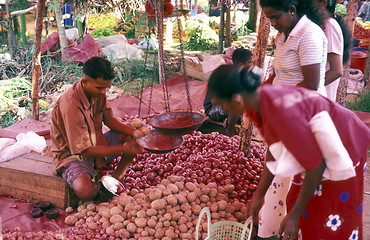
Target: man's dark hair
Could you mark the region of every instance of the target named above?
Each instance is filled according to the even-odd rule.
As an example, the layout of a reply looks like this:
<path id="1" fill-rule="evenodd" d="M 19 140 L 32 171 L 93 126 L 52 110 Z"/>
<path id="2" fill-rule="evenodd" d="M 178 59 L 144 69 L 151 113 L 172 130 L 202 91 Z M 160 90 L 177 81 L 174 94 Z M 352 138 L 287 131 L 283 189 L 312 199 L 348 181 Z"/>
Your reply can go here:
<path id="1" fill-rule="evenodd" d="M 234 64 L 240 64 L 238 63 L 244 64 L 250 60 L 252 56 L 252 52 L 250 50 L 242 48 L 239 48 L 235 50 L 232 55 L 232 60 Z"/>
<path id="2" fill-rule="evenodd" d="M 97 79 L 97 78 L 101 77 L 105 80 L 111 80 L 115 77 L 115 73 L 111 65 L 111 62 L 101 57 L 92 57 L 84 63 L 83 68 L 83 73 L 93 79 Z"/>

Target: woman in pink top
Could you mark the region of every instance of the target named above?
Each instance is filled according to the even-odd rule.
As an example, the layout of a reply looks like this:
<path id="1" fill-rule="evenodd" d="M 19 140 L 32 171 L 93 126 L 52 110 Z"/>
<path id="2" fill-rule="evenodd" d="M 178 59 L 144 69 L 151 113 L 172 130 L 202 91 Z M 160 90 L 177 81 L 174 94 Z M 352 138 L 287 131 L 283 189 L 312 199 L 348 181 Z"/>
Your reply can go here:
<path id="1" fill-rule="evenodd" d="M 328 98 L 333 101 L 336 101 L 337 90 L 339 85 L 339 81 L 343 71 L 343 64 L 347 63 L 350 55 L 351 39 L 350 33 L 345 23 L 341 17 L 334 14 L 337 1 L 335 0 L 315 0 L 318 5 L 322 8 L 326 9 L 328 16 L 325 22 L 324 26 L 322 26 L 323 29 L 328 41 L 327 50 L 327 61 L 325 77 L 325 84 Z"/>
<path id="2" fill-rule="evenodd" d="M 288 212 L 280 225 L 278 233 L 282 240 L 293 240 L 299 235 L 302 240 L 342 240 L 346 239 L 363 240 L 362 227 L 364 168 L 367 158 L 367 149 L 370 143 L 370 132 L 366 125 L 358 119 L 354 113 L 322 96 L 314 91 L 294 86 L 270 85 L 260 86 L 261 74 L 254 69 L 250 71 L 230 65 L 222 65 L 215 70 L 209 78 L 208 87 L 213 101 L 221 105 L 231 115 L 239 116 L 245 111 L 259 129 L 269 149 L 267 154 L 271 156 L 267 159 L 257 188 L 249 204 L 248 214 L 258 221 L 258 214 L 264 201 L 266 193 L 275 175 L 294 176 L 294 180 L 288 195 Z"/>

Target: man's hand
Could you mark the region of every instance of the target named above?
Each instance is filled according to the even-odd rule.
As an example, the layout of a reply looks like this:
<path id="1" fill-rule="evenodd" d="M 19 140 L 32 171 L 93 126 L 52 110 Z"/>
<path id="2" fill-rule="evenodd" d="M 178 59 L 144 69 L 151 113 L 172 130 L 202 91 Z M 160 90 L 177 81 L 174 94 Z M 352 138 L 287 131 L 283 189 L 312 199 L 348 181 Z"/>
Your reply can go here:
<path id="1" fill-rule="evenodd" d="M 137 154 L 142 152 L 143 151 L 143 147 L 139 145 L 136 141 L 136 140 L 133 139 L 128 141 L 123 145 L 123 153 L 122 151 L 123 156 L 131 157 L 135 157 L 136 155 Z M 138 131 L 138 132 L 142 133 L 139 131 Z"/>
<path id="2" fill-rule="evenodd" d="M 134 130 L 134 132 L 132 134 L 133 137 L 136 138 L 143 136 L 144 134 L 142 131 L 138 130 Z"/>

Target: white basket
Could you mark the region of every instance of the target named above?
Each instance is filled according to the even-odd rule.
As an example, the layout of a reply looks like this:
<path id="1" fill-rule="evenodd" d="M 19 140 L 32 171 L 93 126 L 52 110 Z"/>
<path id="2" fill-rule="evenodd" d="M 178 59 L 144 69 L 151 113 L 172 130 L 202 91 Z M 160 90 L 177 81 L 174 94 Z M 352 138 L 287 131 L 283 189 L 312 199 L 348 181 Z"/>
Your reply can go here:
<path id="1" fill-rule="evenodd" d="M 253 224 L 252 218 L 250 216 L 246 221 L 244 225 L 240 223 L 231 221 L 224 221 L 218 222 L 214 224 L 211 224 L 211 214 L 209 208 L 206 207 L 202 209 L 199 216 L 196 227 L 196 231 L 195 240 L 199 240 L 199 229 L 202 218 L 205 213 L 207 217 L 207 238 L 204 240 L 251 240 Z"/>

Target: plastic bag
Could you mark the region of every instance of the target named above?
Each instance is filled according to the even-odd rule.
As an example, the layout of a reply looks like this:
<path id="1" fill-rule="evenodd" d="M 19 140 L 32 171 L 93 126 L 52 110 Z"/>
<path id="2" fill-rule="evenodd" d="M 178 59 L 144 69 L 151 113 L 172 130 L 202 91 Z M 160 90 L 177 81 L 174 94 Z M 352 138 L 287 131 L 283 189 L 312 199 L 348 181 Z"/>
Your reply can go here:
<path id="1" fill-rule="evenodd" d="M 4 150 L 7 147 L 16 143 L 16 140 L 9 138 L 0 138 L 0 152 Z"/>
<path id="2" fill-rule="evenodd" d="M 4 162 L 22 155 L 28 153 L 32 150 L 38 152 L 42 152 L 42 151 L 46 146 L 46 142 L 44 137 L 38 135 L 34 132 L 30 131 L 31 132 L 17 134 L 16 138 L 17 142 L 14 144 L 7 147 L 2 151 L 0 153 L 0 162 Z"/>
<path id="3" fill-rule="evenodd" d="M 145 37 L 136 47 L 140 49 L 143 49 L 154 50 L 158 48 L 158 43 L 157 39 L 156 39 L 153 37 Z"/>

